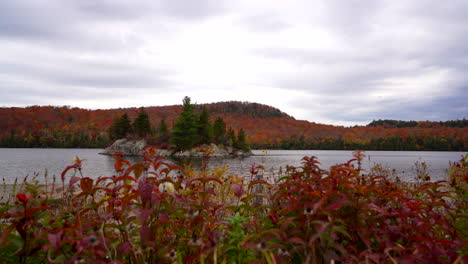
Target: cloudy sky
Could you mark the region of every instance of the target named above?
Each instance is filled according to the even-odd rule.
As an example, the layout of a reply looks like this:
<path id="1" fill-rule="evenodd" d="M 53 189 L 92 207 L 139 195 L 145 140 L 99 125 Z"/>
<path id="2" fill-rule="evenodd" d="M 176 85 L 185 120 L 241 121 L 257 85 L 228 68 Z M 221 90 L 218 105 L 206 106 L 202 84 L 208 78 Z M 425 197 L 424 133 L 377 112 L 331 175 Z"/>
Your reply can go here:
<path id="1" fill-rule="evenodd" d="M 229 1 L 211 0 L 1 0 L 0 8 L 0 106 L 67 105 L 93 109 L 180 104 L 186 94 L 195 102 L 202 103 L 233 100 L 256 102 L 271 105 L 297 118 L 321 123 L 347 125 L 366 124 L 374 119 L 439 120 L 468 118 L 468 0 L 432 1 L 323 0 L 311 1 L 235 0 Z"/>

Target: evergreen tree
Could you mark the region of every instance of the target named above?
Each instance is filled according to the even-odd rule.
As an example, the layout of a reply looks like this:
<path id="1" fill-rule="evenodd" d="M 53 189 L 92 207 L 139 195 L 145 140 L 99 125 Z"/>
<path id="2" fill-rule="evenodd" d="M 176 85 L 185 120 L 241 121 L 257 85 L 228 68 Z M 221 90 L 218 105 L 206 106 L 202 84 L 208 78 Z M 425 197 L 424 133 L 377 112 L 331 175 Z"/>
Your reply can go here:
<path id="1" fill-rule="evenodd" d="M 231 128 L 229 128 L 228 133 L 228 145 L 232 147 L 235 147 L 237 143 L 236 144 L 237 139 L 236 138 L 235 131 Z"/>
<path id="2" fill-rule="evenodd" d="M 114 140 L 119 139 L 119 122 L 120 118 L 115 118 L 112 123 L 108 130 L 108 133 L 111 140 Z"/>
<path id="3" fill-rule="evenodd" d="M 166 122 L 165 118 L 161 119 L 158 132 L 161 136 L 166 135 L 170 134 L 169 133 L 169 132 Z"/>
<path id="4" fill-rule="evenodd" d="M 246 152 L 250 150 L 250 149 L 246 141 L 246 136 L 244 131 L 242 128 L 238 131 L 237 138 L 237 139 L 234 146 L 235 146 L 235 148 L 239 149 Z"/>
<path id="5" fill-rule="evenodd" d="M 200 144 L 210 144 L 212 141 L 213 135 L 213 131 L 209 116 L 209 114 L 205 107 L 203 107 L 202 111 L 199 116 L 198 120 L 197 129 L 197 137 L 198 135 L 197 143 Z"/>
<path id="6" fill-rule="evenodd" d="M 122 136 L 125 137 L 127 136 L 127 134 L 132 132 L 132 129 L 131 122 L 127 114 L 128 113 L 124 113 L 121 118 L 120 121 L 120 126 L 122 131 Z"/>
<path id="7" fill-rule="evenodd" d="M 218 117 L 215 121 L 213 127 L 213 137 L 216 144 L 223 144 L 225 143 L 226 129 L 226 125 L 224 121 L 221 117 Z"/>
<path id="8" fill-rule="evenodd" d="M 194 146 L 197 134 L 196 118 L 194 112 L 194 105 L 191 105 L 190 98 L 186 96 L 183 100 L 183 109 L 181 114 L 179 118 L 174 125 L 171 135 L 170 142 L 175 145 L 174 151 L 178 151 L 190 149 Z"/>
<path id="9" fill-rule="evenodd" d="M 160 124 L 158 130 L 158 143 L 168 143 L 170 135 L 169 133 L 168 126 L 167 126 L 165 118 L 163 118 L 160 122 Z"/>
<path id="10" fill-rule="evenodd" d="M 127 114 L 128 113 L 125 113 L 119 118 L 114 119 L 112 124 L 109 129 L 108 134 L 109 132 L 109 137 L 113 140 L 124 138 L 132 131 L 132 128 L 130 120 Z"/>
<path id="11" fill-rule="evenodd" d="M 148 114 L 144 111 L 144 108 L 142 107 L 137 117 L 134 121 L 133 126 L 135 134 L 139 137 L 144 137 L 149 134 L 151 134 L 151 127 Z"/>

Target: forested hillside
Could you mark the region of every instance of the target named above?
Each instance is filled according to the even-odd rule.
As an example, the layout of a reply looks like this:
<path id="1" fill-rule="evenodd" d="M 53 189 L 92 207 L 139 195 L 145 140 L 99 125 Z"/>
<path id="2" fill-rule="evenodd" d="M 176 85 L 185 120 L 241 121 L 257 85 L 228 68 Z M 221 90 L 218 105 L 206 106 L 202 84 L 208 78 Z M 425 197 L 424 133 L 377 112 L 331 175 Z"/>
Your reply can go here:
<path id="1" fill-rule="evenodd" d="M 392 128 L 415 127 L 420 127 L 424 128 L 437 127 L 455 127 L 464 128 L 468 127 L 468 120 L 464 119 L 460 120 L 453 120 L 436 122 L 432 121 L 411 121 L 393 120 L 385 120 L 381 120 L 373 121 L 366 126 L 373 127 L 377 127 L 382 126 L 388 128 Z"/>
<path id="2" fill-rule="evenodd" d="M 468 150 L 468 130 L 465 120 L 438 122 L 428 122 L 385 120 L 374 121 L 367 126 L 350 128 L 320 124 L 306 121 L 297 120 L 275 108 L 266 105 L 233 101 L 198 105 L 195 110 L 199 111 L 205 106 L 213 122 L 218 117 L 222 117 L 228 126 L 237 132 L 242 128 L 253 148 L 310 149 L 354 149 L 383 150 L 447 150 L 464 151 Z M 5 147 L 104 147 L 111 143 L 108 132 L 113 120 L 127 113 L 130 119 L 134 120 L 139 112 L 140 108 L 127 108 L 104 110 L 90 110 L 77 108 L 46 106 L 33 106 L 24 108 L 0 108 L 0 146 Z M 154 137 L 158 133 L 158 129 L 163 119 L 170 130 L 182 110 L 182 105 L 155 107 L 145 107 L 144 111 L 148 113 Z"/>

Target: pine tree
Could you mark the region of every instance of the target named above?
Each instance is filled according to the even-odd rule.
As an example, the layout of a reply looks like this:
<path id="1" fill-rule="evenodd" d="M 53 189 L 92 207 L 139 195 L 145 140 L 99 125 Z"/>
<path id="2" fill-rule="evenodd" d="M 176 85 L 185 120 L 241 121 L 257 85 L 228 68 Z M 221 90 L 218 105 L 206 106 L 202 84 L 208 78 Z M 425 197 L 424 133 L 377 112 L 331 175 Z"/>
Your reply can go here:
<path id="1" fill-rule="evenodd" d="M 151 127 L 148 114 L 145 112 L 143 107 L 142 107 L 137 117 L 134 121 L 133 126 L 134 131 L 137 136 L 142 138 L 149 134 L 151 134 Z"/>
<path id="2" fill-rule="evenodd" d="M 158 142 L 159 144 L 164 143 L 168 143 L 169 141 L 170 134 L 169 133 L 168 126 L 167 126 L 165 118 L 161 119 L 157 134 L 158 134 Z"/>
<path id="3" fill-rule="evenodd" d="M 130 120 L 126 112 L 119 118 L 117 118 L 113 120 L 113 122 L 108 131 L 109 135 L 109 137 L 113 140 L 124 138 L 132 131 L 132 128 Z"/>
<path id="4" fill-rule="evenodd" d="M 127 136 L 127 134 L 132 132 L 132 129 L 131 122 L 127 114 L 128 113 L 124 113 L 120 119 L 120 126 L 122 131 L 122 136 L 125 137 Z"/>
<path id="5" fill-rule="evenodd" d="M 203 107 L 202 111 L 199 116 L 198 120 L 197 129 L 197 137 L 198 135 L 197 143 L 200 144 L 210 144 L 212 141 L 213 136 L 213 132 L 212 125 L 210 121 L 209 114 L 205 107 Z"/>
<path id="6" fill-rule="evenodd" d="M 239 149 L 246 152 L 250 150 L 250 149 L 246 141 L 246 136 L 244 131 L 242 128 L 238 131 L 237 138 L 237 139 L 234 146 L 235 146 L 235 148 Z"/>
<path id="7" fill-rule="evenodd" d="M 229 128 L 228 133 L 228 145 L 232 147 L 235 147 L 237 143 L 236 144 L 237 139 L 236 138 L 235 131 L 231 128 Z"/>
<path id="8" fill-rule="evenodd" d="M 174 125 L 171 135 L 170 142 L 175 145 L 174 151 L 178 151 L 190 149 L 194 146 L 197 134 L 196 118 L 194 112 L 194 105 L 191 105 L 190 98 L 186 96 L 183 100 L 183 109 L 181 114 L 179 118 Z"/>
<path id="9" fill-rule="evenodd" d="M 168 128 L 164 117 L 163 119 L 161 119 L 158 132 L 161 135 L 168 135 L 169 133 Z"/>
<path id="10" fill-rule="evenodd" d="M 213 137 L 216 144 L 225 144 L 226 130 L 226 125 L 224 121 L 221 117 L 218 117 L 215 121 L 213 127 Z"/>

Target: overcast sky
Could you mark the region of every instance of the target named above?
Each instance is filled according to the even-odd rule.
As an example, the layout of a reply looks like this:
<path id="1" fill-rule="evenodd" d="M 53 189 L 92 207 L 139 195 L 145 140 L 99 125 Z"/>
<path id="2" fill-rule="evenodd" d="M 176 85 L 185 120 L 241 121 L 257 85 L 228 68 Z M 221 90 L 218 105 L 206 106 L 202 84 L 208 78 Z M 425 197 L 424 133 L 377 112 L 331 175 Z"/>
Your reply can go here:
<path id="1" fill-rule="evenodd" d="M 319 1 L 234 0 L 230 1 L 210 0 L 0 0 L 0 106 L 67 105 L 93 109 L 180 104 L 185 95 L 190 96 L 193 102 L 204 103 L 233 100 L 255 102 L 274 106 L 296 118 L 320 123 L 346 125 L 365 124 L 375 119 L 440 120 L 468 118 L 468 0 L 430 1 L 325 0 Z"/>

